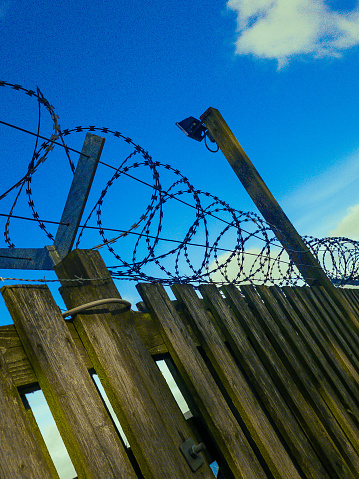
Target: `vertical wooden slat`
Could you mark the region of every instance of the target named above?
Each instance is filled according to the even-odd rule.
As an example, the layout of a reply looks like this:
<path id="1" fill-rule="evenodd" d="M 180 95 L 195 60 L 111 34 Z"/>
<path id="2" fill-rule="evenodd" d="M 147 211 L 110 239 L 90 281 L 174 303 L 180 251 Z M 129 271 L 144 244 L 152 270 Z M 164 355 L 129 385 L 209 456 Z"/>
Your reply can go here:
<path id="1" fill-rule="evenodd" d="M 341 309 L 334 303 L 332 299 L 323 288 L 319 287 L 313 288 L 312 293 L 316 295 L 319 299 L 319 300 L 323 305 L 334 317 L 336 326 L 341 332 L 352 349 L 359 362 L 359 319 L 355 318 L 355 320 L 348 320 Z"/>
<path id="2" fill-rule="evenodd" d="M 171 286 L 176 297 L 185 307 L 189 314 L 189 320 L 207 356 L 210 360 L 220 380 L 249 431 L 273 476 L 277 478 L 300 478 L 299 474 L 289 457 L 281 442 L 256 398 L 245 378 L 236 365 L 225 344 L 221 341 L 220 337 L 194 290 L 192 286 L 183 284 Z"/>
<path id="3" fill-rule="evenodd" d="M 157 366 L 148 352 L 134 324 L 132 311 L 121 313 L 121 306 L 112 304 L 100 306 L 76 315 L 74 324 L 86 348 L 129 442 L 132 450 L 146 479 L 181 479 L 189 476 L 200 479 L 214 478 L 208 463 L 203 464 L 195 473 L 191 471 L 179 448 L 192 434 Z M 109 273 L 102 259 L 97 251 L 74 251 L 56 267 L 57 273 L 63 279 L 79 275 L 83 278 L 107 277 Z M 110 278 L 109 280 L 95 285 L 84 283 L 81 287 L 62 281 L 61 293 L 67 307 L 72 308 L 98 299 L 121 296 Z M 73 270 L 75 262 L 77 270 Z"/>
<path id="4" fill-rule="evenodd" d="M 134 472 L 110 418 L 107 413 L 56 304 L 46 286 L 14 286 L 3 288 L 2 292 L 7 306 L 11 314 L 23 345 L 36 374 L 41 387 L 76 470 L 79 478 L 93 479 L 101 477 L 112 478 L 124 477 L 133 479 L 137 477 Z"/>
<path id="5" fill-rule="evenodd" d="M 262 320 L 262 325 L 272 344 L 281 358 L 292 377 L 300 386 L 302 392 L 306 399 L 311 405 L 317 416 L 322 423 L 330 437 L 351 470 L 356 473 L 359 469 L 359 458 L 355 450 L 343 433 L 337 422 L 330 411 L 319 392 L 320 384 L 310 378 L 309 371 L 302 365 L 300 356 L 293 350 L 293 345 L 288 342 L 280 329 L 264 305 L 253 286 L 243 286 L 241 289 L 244 293 L 251 306 L 256 312 Z M 280 314 L 279 309 L 275 313 Z M 300 344 L 298 339 L 297 344 Z"/>
<path id="6" fill-rule="evenodd" d="M 330 338 L 330 344 L 335 348 L 335 352 L 349 372 L 359 384 L 359 371 L 358 348 L 353 341 L 354 331 L 351 334 L 346 328 L 346 320 L 341 316 L 340 311 L 336 310 L 325 298 L 321 293 L 320 288 L 303 288 L 302 293 L 315 308 L 319 316 L 318 321 L 323 322 L 323 334 Z"/>
<path id="7" fill-rule="evenodd" d="M 299 383 L 295 381 L 290 371 L 288 371 L 283 361 L 283 354 L 278 349 L 273 347 L 272 338 L 270 340 L 263 328 L 263 323 L 259 321 L 261 315 L 257 312 L 254 314 L 242 314 L 242 309 L 248 309 L 246 304 L 238 289 L 232 285 L 222 287 L 227 298 L 230 302 L 232 308 L 245 330 L 262 362 L 265 364 L 266 368 L 298 421 L 308 437 L 326 469 L 331 477 L 353 477 L 348 466 L 334 444 L 312 406 L 308 402 L 299 387 Z M 264 309 L 264 305 L 260 302 L 259 307 Z"/>
<path id="8" fill-rule="evenodd" d="M 288 318 L 290 320 L 295 317 L 289 308 L 293 308 L 299 317 L 305 329 L 304 335 L 308 334 L 312 339 L 318 349 L 316 354 L 321 361 L 323 373 L 333 384 L 341 398 L 344 405 L 351 413 L 356 421 L 359 421 L 359 412 L 354 412 L 359 410 L 359 395 L 358 384 L 343 365 L 335 352 L 338 346 L 333 340 L 332 336 L 327 331 L 323 334 L 323 329 L 325 325 L 314 308 L 308 302 L 307 297 L 302 294 L 302 288 L 294 288 L 286 287 L 282 289 L 285 295 L 285 300 L 290 306 L 286 306 L 289 315 Z M 277 288 L 273 288 L 274 294 L 279 301 L 283 301 L 284 296 Z"/>
<path id="9" fill-rule="evenodd" d="M 359 306 L 358 297 L 356 293 L 357 290 L 356 290 L 344 288 L 341 291 L 342 295 L 344 295 L 353 310 L 357 317 L 359 317 Z"/>
<path id="10" fill-rule="evenodd" d="M 6 364 L 3 356 L 0 351 L 0 475 L 1 479 L 37 479 L 40 477 L 46 479 L 55 479 L 59 477 L 53 464 L 48 455 L 42 450 L 41 443 L 32 426 L 31 421 L 27 415 L 20 396 L 17 389 L 13 383 L 9 369 Z"/>
<path id="11" fill-rule="evenodd" d="M 241 479 L 254 478 L 258 479 L 266 476 L 244 434 L 232 414 L 218 387 L 209 372 L 203 360 L 195 346 L 161 284 L 139 284 L 137 287 L 149 311 L 156 321 L 173 360 L 181 374 L 216 443 L 227 462 L 235 478 Z"/>
<path id="12" fill-rule="evenodd" d="M 332 413 L 350 441 L 355 450 L 359 450 L 359 433 L 357 424 L 349 414 L 343 402 L 344 387 L 338 380 L 315 343 L 307 332 L 296 314 L 285 300 L 285 297 L 277 291 L 277 297 L 282 300 L 282 309 L 273 294 L 273 290 L 263 286 L 257 286 L 256 289 L 260 295 L 276 324 L 283 335 L 288 346 L 295 355 L 298 361 L 298 368 L 302 369 L 302 374 L 312 383 Z M 348 399 L 352 407 L 352 414 L 358 413 L 358 409 L 352 400 Z M 313 398 L 316 403 L 317 398 Z M 285 313 L 287 307 L 287 315 Z M 283 304 L 285 307 L 283 311 Z"/>
<path id="13" fill-rule="evenodd" d="M 215 286 L 207 284 L 199 287 L 201 293 L 216 319 L 217 323 L 229 344 L 233 353 L 245 371 L 250 381 L 280 432 L 286 444 L 307 478 L 323 479 L 329 477 L 307 437 L 304 433 L 266 369 L 266 362 L 262 362 L 256 353 L 245 331 Z M 241 315 L 248 315 L 248 323 L 252 322 L 250 312 L 244 303 L 241 309 Z"/>

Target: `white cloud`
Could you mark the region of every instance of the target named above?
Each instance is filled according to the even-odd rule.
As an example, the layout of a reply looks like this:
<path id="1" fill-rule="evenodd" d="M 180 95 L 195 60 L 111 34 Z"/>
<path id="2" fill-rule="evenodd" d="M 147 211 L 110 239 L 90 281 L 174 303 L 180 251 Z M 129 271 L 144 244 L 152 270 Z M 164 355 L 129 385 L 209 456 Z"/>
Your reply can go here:
<path id="1" fill-rule="evenodd" d="M 337 227 L 329 232 L 329 235 L 333 237 L 344 237 L 356 240 L 359 240 L 359 204 L 349 207 L 345 216 L 341 220 L 338 224 Z"/>
<path id="2" fill-rule="evenodd" d="M 277 60 L 279 68 L 286 64 L 290 58 L 299 55 L 309 55 L 313 57 L 340 57 L 343 50 L 359 44 L 359 5 L 353 11 L 341 12 L 333 10 L 322 0 L 228 0 L 227 7 L 237 13 L 237 27 L 238 37 L 236 43 L 236 53 L 240 55 L 250 54 L 258 58 L 273 59 Z"/>

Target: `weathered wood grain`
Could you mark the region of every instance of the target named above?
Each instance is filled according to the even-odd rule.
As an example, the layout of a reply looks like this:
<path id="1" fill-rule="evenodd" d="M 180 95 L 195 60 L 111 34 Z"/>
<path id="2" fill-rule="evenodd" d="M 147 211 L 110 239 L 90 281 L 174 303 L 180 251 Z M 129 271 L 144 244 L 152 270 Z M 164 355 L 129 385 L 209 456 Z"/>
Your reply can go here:
<path id="1" fill-rule="evenodd" d="M 195 473 L 191 471 L 179 448 L 192 434 L 163 377 L 149 353 L 136 328 L 133 312 L 122 312 L 118 305 L 110 304 L 88 310 L 76 316 L 74 324 L 86 348 L 124 431 L 144 477 L 154 479 L 170 478 L 179 479 L 189 476 L 200 479 L 212 478 L 213 474 L 208 464 L 203 464 Z M 91 285 L 84 284 L 81 288 L 64 282 L 61 292 L 66 305 L 70 308 L 99 299 L 120 296 L 111 280 L 106 284 L 98 284 L 95 291 Z M 61 262 L 61 279 L 79 274 L 73 267 L 72 257 L 80 255 L 86 271 L 94 277 L 108 276 L 107 268 L 97 251 L 81 252 L 75 251 Z"/>
<path id="2" fill-rule="evenodd" d="M 290 305 L 299 317 L 305 329 L 303 333 L 304 337 L 308 335 L 313 343 L 313 347 L 316 355 L 321 365 L 323 373 L 336 391 L 346 408 L 357 423 L 359 420 L 359 391 L 358 384 L 342 363 L 343 352 L 339 357 L 337 353 L 339 347 L 331 334 L 325 327 L 325 322 L 322 321 L 320 316 L 309 302 L 307 296 L 303 294 L 303 288 L 296 288 L 284 287 L 281 292 L 277 287 L 272 289 L 274 295 L 279 301 L 283 301 L 285 293 L 285 299 Z M 286 306 L 288 313 L 288 321 L 292 320 L 293 314 L 290 309 Z"/>
<path id="3" fill-rule="evenodd" d="M 349 320 L 346 316 L 344 311 L 336 305 L 336 304 L 332 299 L 322 287 L 317 287 L 313 289 L 313 293 L 318 296 L 324 307 L 331 310 L 334 314 L 336 320 L 336 324 L 338 328 L 342 331 L 345 336 L 356 354 L 356 356 L 359 360 L 359 355 L 358 351 L 359 345 L 359 319 L 355 317 L 354 320 Z"/>
<path id="4" fill-rule="evenodd" d="M 344 288 L 341 291 L 342 294 L 347 300 L 354 312 L 357 317 L 359 317 L 359 298 L 357 292 L 357 290 Z"/>
<path id="5" fill-rule="evenodd" d="M 264 305 L 253 286 L 243 286 L 241 289 L 250 305 L 255 310 L 268 337 L 290 373 L 292 378 L 299 386 L 306 400 L 312 407 L 332 441 L 335 445 L 348 466 L 355 474 L 359 469 L 359 458 L 355 449 L 348 440 L 339 426 L 332 413 L 323 399 L 321 393 L 332 400 L 328 385 L 323 385 L 324 381 L 318 382 L 318 379 L 311 378 L 311 369 L 306 367 L 302 362 L 305 356 L 305 352 L 299 356 L 297 346 L 301 343 L 298 337 L 294 348 L 294 343 L 288 341 L 286 337 L 276 323 L 272 316 Z M 280 317 L 281 313 L 278 307 L 276 310 L 276 317 Z M 352 437 L 354 440 L 355 434 L 353 431 Z M 345 419 L 342 414 L 341 421 Z M 349 430 L 349 424 L 345 425 Z M 272 307 L 275 308 L 274 302 Z"/>
<path id="6" fill-rule="evenodd" d="M 329 302 L 326 299 L 321 293 L 320 289 L 313 290 L 313 288 L 303 288 L 302 294 L 306 296 L 308 301 L 316 310 L 319 318 L 318 321 L 323 322 L 322 332 L 329 340 L 334 352 L 343 365 L 359 385 L 359 364 L 357 348 L 352 337 L 356 332 L 350 333 L 344 325 L 346 321 L 338 310 Z"/>
<path id="7" fill-rule="evenodd" d="M 3 354 L 7 364 L 14 383 L 17 387 L 23 387 L 37 382 L 37 377 L 28 359 L 14 325 L 0 326 L 0 350 Z M 152 319 L 149 315 L 132 311 L 132 318 L 141 337 L 151 355 L 159 355 L 167 353 L 167 349 L 160 334 L 156 328 Z M 73 339 L 80 355 L 88 369 L 92 369 L 93 365 L 81 340 L 72 322 L 66 320 L 66 324 Z"/>
<path id="8" fill-rule="evenodd" d="M 90 376 L 55 302 L 46 286 L 6 286 L 1 290 L 7 306 L 13 319 L 20 338 L 50 408 L 79 478 L 116 478 L 121 477 L 136 478 L 125 451 L 92 381 Z"/>
<path id="9" fill-rule="evenodd" d="M 189 314 L 188 318 L 207 356 L 211 362 L 221 382 L 245 424 L 272 474 L 277 478 L 300 478 L 299 474 L 292 462 L 263 410 L 248 383 L 224 344 L 192 286 L 183 284 L 171 286 L 176 297 L 185 307 Z"/>
<path id="10" fill-rule="evenodd" d="M 292 454 L 306 478 L 324 479 L 329 477 L 310 443 L 269 374 L 266 368 L 266 363 L 261 361 L 251 343 L 250 339 L 222 296 L 215 286 L 207 284 L 199 287 L 201 293 L 216 319 L 217 323 L 229 344 L 233 353 L 246 373 L 249 381 L 257 393 Z M 251 314 L 245 302 L 241 306 L 241 315 L 247 315 L 247 323 L 251 324 Z"/>
<path id="11" fill-rule="evenodd" d="M 158 326 L 175 364 L 181 374 L 217 445 L 227 462 L 235 478 L 262 478 L 266 476 L 240 427 L 233 416 L 219 389 L 210 373 L 184 325 L 168 297 L 163 287 L 158 284 L 139 284 L 137 288 L 149 311 L 157 321 Z"/>
<path id="12" fill-rule="evenodd" d="M 256 289 L 283 336 L 291 351 L 293 351 L 297 359 L 298 368 L 302 369 L 302 373 L 318 392 L 346 435 L 355 450 L 359 450 L 359 433 L 358 426 L 353 417 L 348 412 L 343 401 L 343 395 L 345 395 L 345 389 L 332 370 L 317 346 L 292 308 L 286 301 L 285 297 L 277 291 L 277 297 L 274 296 L 274 290 L 261 286 L 257 286 Z M 359 411 L 354 402 L 347 396 L 348 401 L 352 407 L 352 412 L 358 414 Z M 317 404 L 317 400 L 314 396 L 314 400 Z"/>
<path id="13" fill-rule="evenodd" d="M 264 321 L 260 321 L 261 314 L 267 321 L 268 312 L 260 310 L 265 306 L 262 302 L 258 301 L 259 310 L 249 315 L 242 315 L 242 309 L 246 303 L 236 287 L 230 285 L 223 288 L 226 296 L 230 303 L 232 308 L 248 335 L 256 351 L 294 415 L 307 435 L 330 477 L 352 477 L 349 467 L 333 442 L 331 437 L 318 417 L 316 411 L 308 401 L 307 397 L 302 392 L 300 385 L 292 375 L 292 371 L 287 369 L 287 365 L 282 352 L 273 346 L 277 341 L 272 342 L 272 336 L 268 337 L 263 326 Z"/>
<path id="14" fill-rule="evenodd" d="M 0 351 L 0 461 L 0 477 L 3 479 L 37 479 L 40 477 L 46 479 L 54 479 L 59 477 L 50 458 L 43 450 L 37 436 L 27 415 L 22 401 L 17 389 L 13 382 L 4 358 Z"/>

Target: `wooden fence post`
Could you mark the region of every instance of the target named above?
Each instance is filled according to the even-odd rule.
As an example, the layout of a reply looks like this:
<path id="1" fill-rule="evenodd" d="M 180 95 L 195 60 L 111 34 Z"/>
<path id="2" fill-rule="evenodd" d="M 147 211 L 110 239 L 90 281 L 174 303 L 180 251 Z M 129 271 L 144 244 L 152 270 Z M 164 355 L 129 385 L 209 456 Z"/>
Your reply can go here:
<path id="1" fill-rule="evenodd" d="M 348 302 L 328 278 L 317 260 L 306 245 L 272 194 L 249 158 L 226 123 L 219 111 L 214 108 L 210 108 L 200 117 L 204 123 L 244 187 L 286 251 L 309 286 L 323 286 L 331 297 L 353 323 L 357 324 Z"/>

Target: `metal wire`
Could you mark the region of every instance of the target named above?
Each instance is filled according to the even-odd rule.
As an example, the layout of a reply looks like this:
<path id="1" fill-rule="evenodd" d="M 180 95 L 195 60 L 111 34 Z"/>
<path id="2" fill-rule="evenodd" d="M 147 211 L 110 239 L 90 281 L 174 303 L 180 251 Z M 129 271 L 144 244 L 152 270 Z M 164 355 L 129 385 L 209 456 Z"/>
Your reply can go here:
<path id="1" fill-rule="evenodd" d="M 108 135 L 127 144 L 134 149 L 116 166 L 100 161 L 104 165 L 112 169 L 113 173 L 104 186 L 97 201 L 79 231 L 76 247 L 80 246 L 86 231 L 97 228 L 102 242 L 93 248 L 106 249 L 115 260 L 113 265 L 109 267 L 113 278 L 141 281 L 156 281 L 164 284 L 189 283 L 196 285 L 204 282 L 241 284 L 245 283 L 287 285 L 304 284 L 302 277 L 273 232 L 274 227 L 266 222 L 256 213 L 237 210 L 210 193 L 196 189 L 180 171 L 170 165 L 153 160 L 149 153 L 127 136 L 110 128 L 92 126 L 61 129 L 52 105 L 46 100 L 39 89 L 35 91 L 26 89 L 18 85 L 0 81 L 0 86 L 23 92 L 37 100 L 39 109 L 37 134 L 24 129 L 20 129 L 37 137 L 36 145 L 25 175 L 9 189 L 0 195 L 0 201 L 11 191 L 17 189 L 16 197 L 8 215 L 0 214 L 7 217 L 4 234 L 5 241 L 11 249 L 15 246 L 10 237 L 10 218 L 29 219 L 25 216 L 13 215 L 18 200 L 25 190 L 32 216 L 49 240 L 53 240 L 52 234 L 47 231 L 45 224 L 58 222 L 42 220 L 37 211 L 31 185 L 33 177 L 42 163 L 47 159 L 56 143 L 64 147 L 72 173 L 75 169 L 68 150 L 77 151 L 67 146 L 65 139 L 68 135 L 89 131 Z M 329 278 L 342 286 L 359 280 L 359 242 L 345 238 L 323 238 L 303 237 L 304 242 L 320 263 Z M 130 178 L 151 189 L 150 198 L 147 205 L 129 228 L 122 225 L 103 225 L 103 214 L 108 204 L 111 210 L 113 205 L 108 199 L 108 193 L 121 178 Z M 162 233 L 166 230 L 171 233 L 172 220 L 167 226 L 166 210 L 180 206 L 188 207 L 188 214 L 177 213 L 181 223 L 177 239 Z M 39 135 L 42 106 L 50 113 L 55 134 L 48 138 Z M 38 148 L 38 138 L 47 140 Z M 107 237 L 110 231 L 120 233 L 113 237 Z M 94 216 L 96 225 L 90 224 Z M 149 173 L 151 181 L 145 180 Z M 199 255 L 199 245 L 203 251 Z M 14 125 L 1 121 L 9 126 Z"/>

